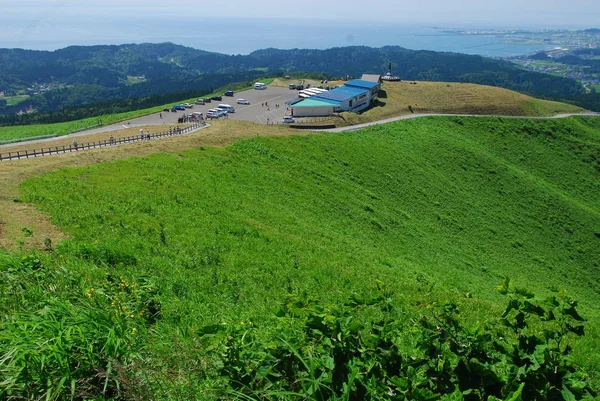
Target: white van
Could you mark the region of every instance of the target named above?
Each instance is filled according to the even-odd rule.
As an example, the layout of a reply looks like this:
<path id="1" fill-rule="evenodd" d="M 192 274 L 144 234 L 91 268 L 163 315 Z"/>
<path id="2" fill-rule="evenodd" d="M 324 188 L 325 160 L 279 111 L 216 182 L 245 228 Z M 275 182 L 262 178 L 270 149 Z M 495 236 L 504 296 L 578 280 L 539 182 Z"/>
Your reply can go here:
<path id="1" fill-rule="evenodd" d="M 221 116 L 226 114 L 228 113 L 224 110 L 219 108 L 212 108 L 214 109 L 209 109 L 209 112 L 216 115 Z"/>
<path id="2" fill-rule="evenodd" d="M 258 82 L 254 84 L 254 89 L 260 90 L 264 90 L 267 89 L 267 86 L 263 83 Z"/>
<path id="3" fill-rule="evenodd" d="M 219 104 L 217 107 L 220 109 L 227 111 L 229 113 L 235 113 L 235 109 L 233 106 L 226 104 Z"/>

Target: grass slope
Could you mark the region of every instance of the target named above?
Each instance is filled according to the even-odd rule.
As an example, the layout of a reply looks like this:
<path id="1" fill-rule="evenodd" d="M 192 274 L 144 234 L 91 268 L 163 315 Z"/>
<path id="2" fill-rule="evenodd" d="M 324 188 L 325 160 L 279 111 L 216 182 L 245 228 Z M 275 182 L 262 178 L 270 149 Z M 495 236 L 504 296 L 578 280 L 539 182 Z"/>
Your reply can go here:
<path id="1" fill-rule="evenodd" d="M 467 114 L 484 115 L 523 116 L 533 116 L 542 117 L 565 113 L 577 113 L 585 111 L 579 107 L 563 103 L 538 99 L 509 90 L 490 86 L 462 83 L 426 82 L 400 81 L 402 82 L 384 82 L 382 86 L 385 95 L 380 98 L 379 107 L 374 107 L 361 114 L 343 113 L 343 117 L 348 123 L 355 124 L 369 122 L 401 115 L 411 114 L 409 105 L 415 113 Z"/>
<path id="2" fill-rule="evenodd" d="M 202 148 L 58 171 L 26 181 L 21 188 L 26 200 L 35 203 L 72 237 L 61 244 L 54 262 L 79 275 L 71 299 L 83 298 L 89 289 L 102 287 L 108 276 L 134 281 L 150 280 L 162 305 L 161 318 L 143 337 L 143 379 L 160 398 L 189 398 L 216 384 L 208 375 L 210 364 L 195 334 L 205 325 L 251 321 L 268 330 L 273 315 L 288 292 L 305 293 L 331 303 L 343 302 L 353 293 L 370 295 L 379 279 L 395 290 L 405 308 L 429 296 L 461 300 L 469 320 L 486 321 L 503 306 L 494 286 L 505 276 L 541 295 L 555 288 L 566 289 L 581 302 L 583 312 L 591 321 L 589 332 L 576 349 L 576 361 L 595 376 L 600 362 L 599 314 L 600 206 L 600 125 L 597 120 L 580 118 L 557 121 L 521 121 L 496 118 L 431 118 L 374 127 L 351 133 L 282 138 L 257 138 L 238 142 L 226 148 Z M 29 306 L 4 298 L 2 313 L 14 313 Z"/>

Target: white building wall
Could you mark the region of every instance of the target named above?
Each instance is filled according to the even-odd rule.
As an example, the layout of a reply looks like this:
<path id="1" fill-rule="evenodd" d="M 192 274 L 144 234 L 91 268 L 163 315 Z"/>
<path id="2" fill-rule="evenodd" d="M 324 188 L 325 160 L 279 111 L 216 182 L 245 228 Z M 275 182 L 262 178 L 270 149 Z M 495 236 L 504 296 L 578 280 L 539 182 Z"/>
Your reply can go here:
<path id="1" fill-rule="evenodd" d="M 309 117 L 328 116 L 333 114 L 333 106 L 329 107 L 329 106 L 302 107 L 295 108 L 292 105 L 293 115 L 295 117 Z"/>

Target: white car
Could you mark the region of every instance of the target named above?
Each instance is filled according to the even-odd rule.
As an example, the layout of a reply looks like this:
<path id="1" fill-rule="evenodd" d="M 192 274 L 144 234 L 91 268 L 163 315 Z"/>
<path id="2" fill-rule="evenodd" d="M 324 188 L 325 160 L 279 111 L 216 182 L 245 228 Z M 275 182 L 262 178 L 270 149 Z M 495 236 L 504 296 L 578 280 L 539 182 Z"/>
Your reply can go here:
<path id="1" fill-rule="evenodd" d="M 282 122 L 285 123 L 293 123 L 295 122 L 294 118 L 289 116 L 285 116 L 284 118 L 283 116 Z"/>
<path id="2" fill-rule="evenodd" d="M 245 99 L 237 99 L 236 102 L 237 104 L 241 104 L 250 105 L 250 101 Z"/>
<path id="3" fill-rule="evenodd" d="M 224 110 L 216 108 L 213 108 L 208 111 L 218 116 L 222 116 L 228 113 Z"/>
<path id="4" fill-rule="evenodd" d="M 189 103 L 185 103 L 182 105 L 186 108 L 192 108 L 193 106 L 193 105 Z"/>

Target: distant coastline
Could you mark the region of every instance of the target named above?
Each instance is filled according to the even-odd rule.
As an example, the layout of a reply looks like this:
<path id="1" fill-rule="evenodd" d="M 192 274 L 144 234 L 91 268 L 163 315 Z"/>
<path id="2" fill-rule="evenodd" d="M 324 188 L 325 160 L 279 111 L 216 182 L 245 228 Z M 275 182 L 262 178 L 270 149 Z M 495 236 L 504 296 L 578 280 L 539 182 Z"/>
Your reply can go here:
<path id="1" fill-rule="evenodd" d="M 107 45 L 129 43 L 155 43 L 170 42 L 198 49 L 228 54 L 248 54 L 257 49 L 272 48 L 288 49 L 297 48 L 324 49 L 334 47 L 361 45 L 376 47 L 395 45 L 415 50 L 426 50 L 474 54 L 491 57 L 507 57 L 526 54 L 548 48 L 543 44 L 505 43 L 501 37 L 492 38 L 488 35 L 465 35 L 458 32 L 450 32 L 445 29 L 402 24 L 312 20 L 250 19 L 233 18 L 229 19 L 202 19 L 187 17 L 164 19 L 153 17 L 139 17 L 133 20 L 127 16 L 116 16 L 109 20 L 100 21 L 96 18 L 84 17 L 74 20 L 55 15 L 51 20 L 28 20 L 26 15 L 22 21 L 0 16 L 0 48 L 20 48 L 36 50 L 54 50 L 74 45 Z"/>

